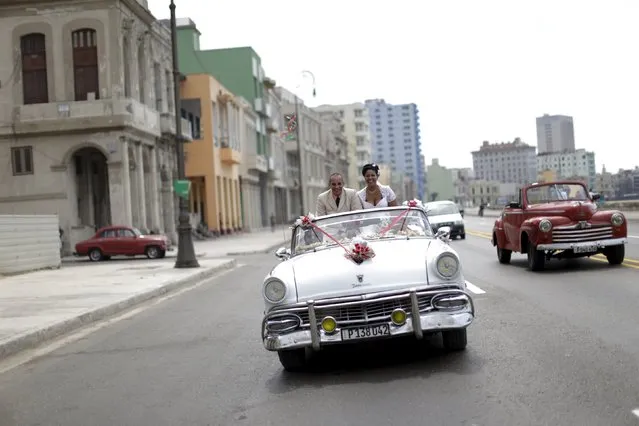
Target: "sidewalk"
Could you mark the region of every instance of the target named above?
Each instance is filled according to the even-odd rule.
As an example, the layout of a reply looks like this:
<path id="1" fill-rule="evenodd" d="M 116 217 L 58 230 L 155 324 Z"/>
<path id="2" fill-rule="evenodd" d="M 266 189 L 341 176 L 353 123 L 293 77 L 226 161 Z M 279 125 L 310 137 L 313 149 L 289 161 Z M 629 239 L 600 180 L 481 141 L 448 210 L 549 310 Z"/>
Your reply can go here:
<path id="1" fill-rule="evenodd" d="M 61 269 L 39 271 L 14 276 L 0 277 L 0 361 L 25 350 L 33 348 L 85 326 L 130 309 L 144 302 L 177 290 L 191 286 L 220 272 L 236 267 L 236 260 L 228 257 L 232 252 L 236 255 L 268 252 L 284 244 L 290 238 L 289 229 L 278 228 L 276 232 L 265 231 L 226 236 L 208 241 L 196 241 L 195 246 L 200 268 L 186 269 L 175 269 L 173 259 L 92 262 L 79 258 L 65 259 Z"/>

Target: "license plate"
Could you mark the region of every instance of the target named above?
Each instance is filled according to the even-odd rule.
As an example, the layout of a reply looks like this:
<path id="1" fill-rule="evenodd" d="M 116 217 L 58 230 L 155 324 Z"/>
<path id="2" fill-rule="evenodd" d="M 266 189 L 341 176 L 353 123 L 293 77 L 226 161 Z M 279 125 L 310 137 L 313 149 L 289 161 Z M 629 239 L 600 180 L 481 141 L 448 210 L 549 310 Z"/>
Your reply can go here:
<path id="1" fill-rule="evenodd" d="M 379 337 L 390 336 L 390 328 L 388 324 L 381 324 L 379 325 L 365 326 L 341 329 L 342 340 L 351 340 L 373 338 Z"/>
<path id="2" fill-rule="evenodd" d="M 582 246 L 575 246 L 572 250 L 576 253 L 586 253 L 597 252 L 599 248 L 595 245 L 584 245 Z"/>

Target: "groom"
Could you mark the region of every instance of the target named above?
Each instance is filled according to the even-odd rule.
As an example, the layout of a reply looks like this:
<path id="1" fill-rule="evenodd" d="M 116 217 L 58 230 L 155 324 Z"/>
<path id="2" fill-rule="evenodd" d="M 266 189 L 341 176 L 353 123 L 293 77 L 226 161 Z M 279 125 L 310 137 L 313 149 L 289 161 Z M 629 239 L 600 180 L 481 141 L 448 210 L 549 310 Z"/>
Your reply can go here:
<path id="1" fill-rule="evenodd" d="M 322 216 L 330 214 L 363 209 L 361 201 L 357 195 L 356 190 L 344 187 L 342 174 L 338 173 L 334 173 L 330 175 L 329 181 L 330 189 L 320 194 L 317 199 L 316 210 L 316 216 Z"/>

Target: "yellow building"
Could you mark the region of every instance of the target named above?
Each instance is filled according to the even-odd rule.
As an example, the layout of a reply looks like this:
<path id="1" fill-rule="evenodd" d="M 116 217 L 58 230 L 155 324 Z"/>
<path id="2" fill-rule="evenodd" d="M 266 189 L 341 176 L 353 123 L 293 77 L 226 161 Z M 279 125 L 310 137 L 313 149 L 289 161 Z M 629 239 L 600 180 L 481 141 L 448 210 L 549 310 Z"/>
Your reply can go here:
<path id="1" fill-rule="evenodd" d="M 184 114 L 200 117 L 199 128 L 193 129 L 194 141 L 185 145 L 186 167 L 186 175 L 191 182 L 190 205 L 191 216 L 196 217 L 207 225 L 209 230 L 221 233 L 230 233 L 241 229 L 243 225 L 241 212 L 239 166 L 241 162 L 240 145 L 241 129 L 239 103 L 235 100 L 235 96 L 223 87 L 218 81 L 208 74 L 188 75 L 181 85 L 182 107 Z"/>

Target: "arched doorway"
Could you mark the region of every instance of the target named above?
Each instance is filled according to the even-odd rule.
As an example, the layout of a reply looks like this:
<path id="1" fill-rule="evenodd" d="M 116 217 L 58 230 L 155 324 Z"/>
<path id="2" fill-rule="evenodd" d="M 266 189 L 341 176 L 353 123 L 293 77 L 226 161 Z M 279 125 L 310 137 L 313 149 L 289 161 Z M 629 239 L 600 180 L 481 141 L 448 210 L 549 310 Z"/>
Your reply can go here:
<path id="1" fill-rule="evenodd" d="M 73 154 L 71 164 L 75 181 L 78 217 L 82 225 L 98 227 L 110 225 L 111 219 L 108 170 L 107 159 L 103 153 L 96 148 L 90 147 L 85 147 L 80 149 Z"/>

